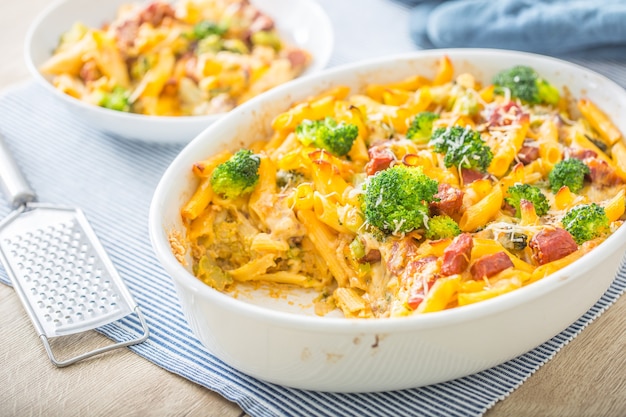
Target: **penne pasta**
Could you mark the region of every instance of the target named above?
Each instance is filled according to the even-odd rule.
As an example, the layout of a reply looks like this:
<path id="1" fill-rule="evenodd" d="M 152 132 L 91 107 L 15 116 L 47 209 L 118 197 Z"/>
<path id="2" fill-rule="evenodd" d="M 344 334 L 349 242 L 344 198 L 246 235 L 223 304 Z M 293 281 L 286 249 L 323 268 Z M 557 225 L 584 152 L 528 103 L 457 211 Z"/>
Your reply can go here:
<path id="1" fill-rule="evenodd" d="M 488 223 L 499 211 L 503 201 L 502 189 L 498 186 L 497 186 L 492 189 L 492 191 L 477 203 L 466 209 L 459 222 L 459 226 L 462 230 L 467 232 L 476 230 L 479 227 Z"/>
<path id="2" fill-rule="evenodd" d="M 307 229 L 308 235 L 320 256 L 325 260 L 332 274 L 341 287 L 347 286 L 350 277 L 343 267 L 340 263 L 336 255 L 336 236 L 327 226 L 317 219 L 317 217 L 313 211 L 303 210 L 298 212 L 298 217 L 303 223 Z"/>
<path id="3" fill-rule="evenodd" d="M 238 281 L 245 281 L 254 280 L 257 276 L 262 274 L 275 265 L 275 254 L 267 254 L 255 259 L 236 269 L 227 271 L 229 275 Z"/>
<path id="4" fill-rule="evenodd" d="M 580 148 L 587 149 L 594 151 L 597 155 L 597 157 L 603 160 L 611 165 L 615 164 L 613 160 L 603 151 L 580 132 L 575 130 L 573 138 L 572 143 L 579 146 Z"/>
<path id="5" fill-rule="evenodd" d="M 312 168 L 312 175 L 315 188 L 318 192 L 326 196 L 333 195 L 338 199 L 341 199 L 341 197 L 348 186 L 347 182 L 342 178 L 337 167 L 324 160 L 318 159 L 313 161 Z"/>
<path id="6" fill-rule="evenodd" d="M 539 223 L 539 218 L 537 214 L 534 206 L 532 202 L 526 200 L 522 200 L 520 204 L 520 224 L 524 226 L 535 225 Z"/>
<path id="7" fill-rule="evenodd" d="M 405 91 L 415 91 L 423 87 L 428 85 L 432 82 L 427 78 L 421 75 L 415 75 L 404 80 L 397 82 L 386 84 L 371 84 L 366 87 L 365 91 L 368 96 L 377 101 L 382 102 L 384 92 L 389 89 L 393 89 Z"/>
<path id="8" fill-rule="evenodd" d="M 498 281 L 494 286 L 486 288 L 481 291 L 458 293 L 458 303 L 460 306 L 467 305 L 486 300 L 514 290 L 519 288 L 522 286 L 520 278 L 511 278 L 513 279 L 502 280 Z"/>
<path id="9" fill-rule="evenodd" d="M 287 242 L 275 239 L 270 235 L 266 233 L 258 233 L 251 239 L 250 250 L 261 253 L 270 252 L 276 255 L 289 251 L 289 246 Z"/>
<path id="10" fill-rule="evenodd" d="M 570 191 L 569 187 L 563 185 L 555 195 L 555 207 L 559 210 L 563 210 L 572 207 L 576 200 L 576 196 Z"/>
<path id="11" fill-rule="evenodd" d="M 622 188 L 617 194 L 606 202 L 606 204 L 604 207 L 606 214 L 610 222 L 618 221 L 623 215 L 626 210 L 626 196 L 625 198 L 626 191 Z"/>
<path id="12" fill-rule="evenodd" d="M 287 271 L 280 271 L 276 272 L 259 274 L 255 278 L 259 281 L 277 283 L 294 285 L 305 288 L 319 288 L 322 286 L 321 282 L 302 274 L 294 273 Z"/>
<path id="13" fill-rule="evenodd" d="M 509 136 L 499 148 L 494 157 L 488 169 L 488 172 L 498 177 L 502 177 L 509 169 L 522 145 L 528 129 L 528 122 L 526 121 L 521 124 L 513 130 L 508 132 Z"/>
<path id="14" fill-rule="evenodd" d="M 367 305 L 363 299 L 358 293 L 355 289 L 349 288 L 339 288 L 335 290 L 334 294 L 337 305 L 350 317 L 357 317 L 361 316 Z"/>
<path id="15" fill-rule="evenodd" d="M 213 196 L 209 178 L 206 178 L 201 181 L 199 186 L 190 199 L 181 210 L 182 217 L 187 220 L 192 220 L 198 217 L 206 208 L 209 204 Z"/>
<path id="16" fill-rule="evenodd" d="M 578 108 L 584 117 L 600 135 L 601 138 L 609 145 L 613 145 L 622 138 L 622 134 L 604 112 L 597 107 L 590 99 L 580 99 L 578 102 Z"/>
<path id="17" fill-rule="evenodd" d="M 626 180 L 626 146 L 623 141 L 617 141 L 611 149 L 611 152 L 614 163 L 614 165 L 622 179 Z"/>
<path id="18" fill-rule="evenodd" d="M 422 313 L 426 313 L 444 310 L 448 304 L 452 301 L 458 290 L 458 287 L 462 276 L 456 275 L 437 279 L 433 286 L 428 292 L 424 299 L 417 308 L 417 312 Z"/>
<path id="19" fill-rule="evenodd" d="M 448 56 L 444 56 L 439 60 L 439 64 L 437 72 L 433 80 L 432 84 L 436 86 L 446 84 L 452 81 L 453 76 L 454 72 L 454 68 L 452 63 Z"/>
<path id="20" fill-rule="evenodd" d="M 567 266 L 582 257 L 586 253 L 588 252 L 588 249 L 582 248 L 564 257 L 537 267 L 531 274 L 531 281 L 536 281 L 545 277 Z"/>
<path id="21" fill-rule="evenodd" d="M 53 55 L 39 67 L 43 74 L 50 74 L 60 76 L 64 75 L 69 76 L 78 76 L 81 69 L 85 65 L 84 56 L 90 51 L 96 50 L 97 46 L 92 32 L 87 32 L 77 41 L 68 45 L 61 44 L 58 49 L 58 52 Z"/>
<path id="22" fill-rule="evenodd" d="M 563 155 L 560 148 L 556 142 L 548 141 L 540 141 L 538 146 L 539 150 L 539 156 L 543 162 L 551 167 L 563 159 Z"/>
<path id="23" fill-rule="evenodd" d="M 232 155 L 231 151 L 224 150 L 216 155 L 203 161 L 196 162 L 193 166 L 192 171 L 196 176 L 201 178 L 205 178 L 209 177 L 212 173 L 216 166 L 224 162 L 229 159 Z"/>
<path id="24" fill-rule="evenodd" d="M 332 200 L 326 196 L 315 190 L 313 197 L 313 210 L 318 219 L 339 233 L 351 233 L 350 229 L 346 227 L 342 221 L 340 221 L 337 202 Z"/>

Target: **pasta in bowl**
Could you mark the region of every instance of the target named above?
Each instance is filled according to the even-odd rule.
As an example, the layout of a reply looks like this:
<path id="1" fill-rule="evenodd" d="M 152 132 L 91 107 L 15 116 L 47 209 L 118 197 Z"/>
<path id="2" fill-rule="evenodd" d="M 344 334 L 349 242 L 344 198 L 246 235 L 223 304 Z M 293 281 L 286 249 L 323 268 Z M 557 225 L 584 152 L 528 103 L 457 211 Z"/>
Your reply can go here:
<path id="1" fill-rule="evenodd" d="M 79 111 L 95 126 L 116 136 L 159 142 L 187 142 L 220 116 L 258 94 L 302 75 L 312 73 L 326 66 L 332 50 L 332 29 L 324 12 L 315 2 L 303 1 L 296 11 L 291 3 L 281 0 L 189 0 L 118 1 L 90 4 L 83 1 L 65 0 L 56 3 L 42 13 L 32 26 L 26 39 L 26 58 L 29 68 L 37 80 L 66 104 Z"/>
<path id="2" fill-rule="evenodd" d="M 335 391 L 372 391 L 405 388 L 443 381 L 481 370 L 517 356 L 557 334 L 587 310 L 609 286 L 624 251 L 624 144 L 617 112 L 625 105 L 625 94 L 609 80 L 573 64 L 536 55 L 490 50 L 448 50 L 424 52 L 341 68 L 281 89 L 238 109 L 238 125 L 225 122 L 211 129 L 212 144 L 202 134 L 185 149 L 165 174 L 155 194 L 150 217 L 151 234 L 157 255 L 175 282 L 184 311 L 196 334 L 214 354 L 242 371 L 270 381 L 301 388 Z M 225 317 L 245 330 L 232 336 L 217 317 Z M 246 353 L 242 347 L 254 343 L 259 352 Z"/>

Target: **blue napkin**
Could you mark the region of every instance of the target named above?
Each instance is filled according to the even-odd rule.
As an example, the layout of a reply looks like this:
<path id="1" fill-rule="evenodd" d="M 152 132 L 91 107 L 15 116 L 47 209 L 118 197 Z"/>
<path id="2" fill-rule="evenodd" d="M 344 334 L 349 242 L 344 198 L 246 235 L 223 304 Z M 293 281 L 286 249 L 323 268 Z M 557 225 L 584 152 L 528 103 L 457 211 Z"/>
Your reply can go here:
<path id="1" fill-rule="evenodd" d="M 411 37 L 417 45 L 423 48 L 481 47 L 511 49 L 554 55 L 565 55 L 582 51 L 621 56 L 626 52 L 626 0 L 501 0 L 497 1 L 487 0 L 426 1 L 406 0 L 414 6 L 411 13 L 410 22 Z"/>

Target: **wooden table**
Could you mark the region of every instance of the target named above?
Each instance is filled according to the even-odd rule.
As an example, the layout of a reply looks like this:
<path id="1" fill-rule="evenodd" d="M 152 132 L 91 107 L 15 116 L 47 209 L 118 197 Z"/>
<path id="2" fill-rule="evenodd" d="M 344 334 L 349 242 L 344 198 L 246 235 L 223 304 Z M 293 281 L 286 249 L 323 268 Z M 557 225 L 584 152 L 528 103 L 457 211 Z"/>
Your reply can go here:
<path id="1" fill-rule="evenodd" d="M 215 393 L 168 372 L 127 350 L 123 350 L 61 369 L 55 368 L 49 361 L 29 319 L 12 289 L 0 283 L 0 416 L 184 416 L 239 416 L 244 414 L 239 407 Z M 506 399 L 498 403 L 486 413 L 486 417 L 509 416 L 564 416 L 617 417 L 626 416 L 626 296 L 622 298 Z M 23 43 L 28 26 L 39 12 L 48 4 L 49 0 L 1 0 L 0 27 L 0 89 L 30 79 L 23 59 Z M 104 337 L 92 332 L 73 338 L 77 351 L 82 351 L 103 341 Z"/>

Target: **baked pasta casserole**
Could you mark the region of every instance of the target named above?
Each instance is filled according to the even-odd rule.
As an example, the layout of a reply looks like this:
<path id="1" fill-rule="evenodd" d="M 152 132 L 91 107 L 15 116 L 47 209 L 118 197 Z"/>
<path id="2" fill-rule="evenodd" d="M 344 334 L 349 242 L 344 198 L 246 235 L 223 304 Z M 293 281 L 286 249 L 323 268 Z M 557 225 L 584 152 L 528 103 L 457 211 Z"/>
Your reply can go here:
<path id="1" fill-rule="evenodd" d="M 382 318 L 428 313 L 476 303 L 532 284 L 584 256 L 620 227 L 625 219 L 626 147 L 620 132 L 596 102 L 570 96 L 565 88 L 559 89 L 530 67 L 518 65 L 502 71 L 486 82 L 469 73 L 455 74 L 454 64 L 444 55 L 433 78 L 417 75 L 388 84 L 370 84 L 358 92 L 339 85 L 290 107 L 273 119 L 271 137 L 234 152 L 224 151 L 190 167 L 198 181 L 197 190 L 180 210 L 186 229 L 185 245 L 190 248 L 195 276 L 220 291 L 235 293 L 239 284 L 252 282 L 287 289 L 292 285 L 318 290 L 315 309 L 320 316 L 338 308 L 348 318 Z"/>

